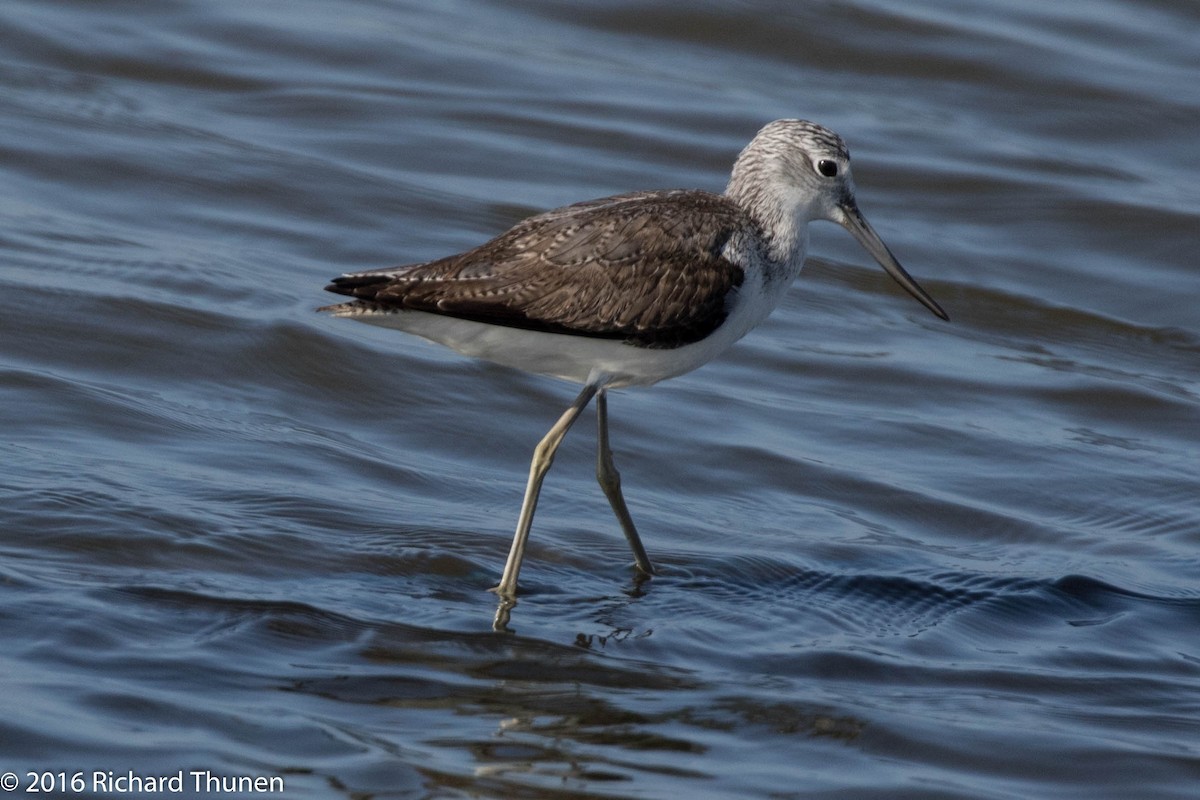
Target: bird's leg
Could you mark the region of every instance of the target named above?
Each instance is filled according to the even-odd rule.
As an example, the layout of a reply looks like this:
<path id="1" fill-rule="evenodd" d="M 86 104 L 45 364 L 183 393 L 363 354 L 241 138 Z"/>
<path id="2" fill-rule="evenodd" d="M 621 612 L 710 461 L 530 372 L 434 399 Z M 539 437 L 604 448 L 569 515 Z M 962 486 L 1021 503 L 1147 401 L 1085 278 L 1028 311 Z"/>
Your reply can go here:
<path id="1" fill-rule="evenodd" d="M 647 575 L 653 575 L 654 571 L 639 537 L 621 491 L 620 476 L 615 467 L 609 442 L 606 389 L 600 389 L 596 398 L 598 451 L 597 458 L 597 480 L 609 501 L 633 552 L 638 568 Z"/>
<path id="2" fill-rule="evenodd" d="M 551 466 L 556 452 L 567 432 L 599 388 L 593 383 L 585 386 L 581 393 L 543 438 L 535 448 L 525 495 L 509 555 L 499 584 L 493 589 L 501 598 L 501 610 L 515 602 L 518 576 L 543 480 Z M 497 619 L 499 624 L 500 614 L 498 610 Z"/>

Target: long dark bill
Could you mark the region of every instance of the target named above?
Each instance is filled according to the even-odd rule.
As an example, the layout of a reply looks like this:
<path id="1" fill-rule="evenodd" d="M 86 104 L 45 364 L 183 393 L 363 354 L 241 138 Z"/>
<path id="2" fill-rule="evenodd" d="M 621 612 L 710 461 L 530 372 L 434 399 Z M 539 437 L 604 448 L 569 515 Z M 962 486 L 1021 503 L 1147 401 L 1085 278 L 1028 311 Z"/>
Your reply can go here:
<path id="1" fill-rule="evenodd" d="M 940 306 L 903 268 L 895 257 L 860 212 L 853 199 L 840 205 L 845 217 L 841 223 L 874 258 L 899 285 L 935 315 L 944 320 L 949 321 L 948 315 Z"/>

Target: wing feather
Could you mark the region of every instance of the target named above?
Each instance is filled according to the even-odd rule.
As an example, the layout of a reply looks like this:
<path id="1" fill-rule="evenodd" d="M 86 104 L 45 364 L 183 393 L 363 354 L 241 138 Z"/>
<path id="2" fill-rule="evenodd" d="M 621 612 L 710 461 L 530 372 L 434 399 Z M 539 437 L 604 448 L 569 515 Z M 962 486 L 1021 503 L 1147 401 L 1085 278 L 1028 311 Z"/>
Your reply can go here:
<path id="1" fill-rule="evenodd" d="M 723 255 L 727 241 L 753 225 L 744 212 L 723 196 L 697 191 L 633 193 L 584 202 L 528 218 L 489 242 L 464 253 L 421 264 L 343 275 L 326 289 L 353 297 L 380 311 L 411 309 L 506 325 L 577 335 L 624 339 L 647 347 L 674 347 L 703 339 L 724 321 L 729 298 L 744 279 L 742 267 Z"/>

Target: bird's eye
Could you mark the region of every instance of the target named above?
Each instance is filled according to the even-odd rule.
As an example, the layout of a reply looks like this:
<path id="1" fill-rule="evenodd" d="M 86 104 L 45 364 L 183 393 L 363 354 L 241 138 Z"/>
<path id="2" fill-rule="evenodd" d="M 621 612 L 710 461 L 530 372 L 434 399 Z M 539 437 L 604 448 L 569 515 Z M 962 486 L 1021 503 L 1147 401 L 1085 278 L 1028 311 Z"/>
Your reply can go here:
<path id="1" fill-rule="evenodd" d="M 817 162 L 816 166 L 819 173 L 826 177 L 835 177 L 838 173 L 838 166 L 835 161 L 827 159 L 822 159 Z"/>

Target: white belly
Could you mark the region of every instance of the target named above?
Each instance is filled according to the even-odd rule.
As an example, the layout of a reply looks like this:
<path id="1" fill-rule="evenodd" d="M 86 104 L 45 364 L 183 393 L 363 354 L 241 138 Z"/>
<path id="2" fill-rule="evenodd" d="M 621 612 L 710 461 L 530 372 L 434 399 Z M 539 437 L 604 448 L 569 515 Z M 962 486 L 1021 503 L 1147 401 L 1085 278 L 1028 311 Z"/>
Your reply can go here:
<path id="1" fill-rule="evenodd" d="M 336 312 L 337 316 L 404 331 L 450 347 L 460 353 L 530 372 L 554 377 L 581 384 L 594 382 L 612 388 L 652 384 L 696 369 L 721 353 L 763 320 L 777 304 L 789 281 L 764 287 L 761 271 L 753 270 L 748 273 L 731 305 L 728 316 L 721 326 L 702 341 L 673 348 L 648 348 L 629 344 L 621 340 L 551 333 L 494 325 L 419 311 L 382 312 L 355 310 Z"/>

